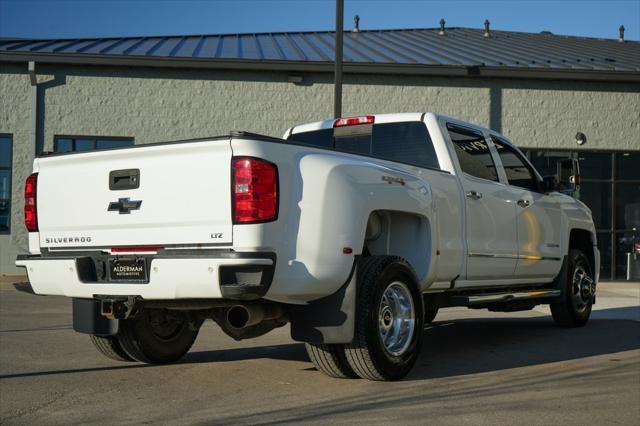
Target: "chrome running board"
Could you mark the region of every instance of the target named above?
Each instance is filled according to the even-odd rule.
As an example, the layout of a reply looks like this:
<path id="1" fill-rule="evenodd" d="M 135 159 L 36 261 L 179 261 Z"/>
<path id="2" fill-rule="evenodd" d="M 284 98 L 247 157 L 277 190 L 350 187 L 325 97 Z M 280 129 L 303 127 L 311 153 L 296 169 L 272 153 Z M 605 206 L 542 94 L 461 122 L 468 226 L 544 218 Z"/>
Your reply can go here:
<path id="1" fill-rule="evenodd" d="M 463 295 L 453 296 L 452 299 L 454 305 L 461 306 L 467 306 L 482 305 L 498 303 L 505 303 L 515 301 L 560 297 L 561 293 L 560 289 L 549 289 L 547 290 L 541 290 L 521 291 L 506 293 L 476 294 L 478 295 Z"/>

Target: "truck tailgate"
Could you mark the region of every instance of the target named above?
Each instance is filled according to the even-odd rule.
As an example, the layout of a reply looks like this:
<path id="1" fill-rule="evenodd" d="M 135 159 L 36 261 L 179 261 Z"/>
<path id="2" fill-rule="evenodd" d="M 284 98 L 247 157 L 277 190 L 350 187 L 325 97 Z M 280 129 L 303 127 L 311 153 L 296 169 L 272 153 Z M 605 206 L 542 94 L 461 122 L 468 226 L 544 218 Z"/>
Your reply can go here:
<path id="1" fill-rule="evenodd" d="M 141 146 L 134 148 L 53 156 L 38 159 L 35 168 L 38 173 L 37 202 L 40 246 L 44 248 L 98 247 L 161 245 L 231 244 L 232 240 L 230 173 L 232 152 L 229 138 L 222 139 Z"/>

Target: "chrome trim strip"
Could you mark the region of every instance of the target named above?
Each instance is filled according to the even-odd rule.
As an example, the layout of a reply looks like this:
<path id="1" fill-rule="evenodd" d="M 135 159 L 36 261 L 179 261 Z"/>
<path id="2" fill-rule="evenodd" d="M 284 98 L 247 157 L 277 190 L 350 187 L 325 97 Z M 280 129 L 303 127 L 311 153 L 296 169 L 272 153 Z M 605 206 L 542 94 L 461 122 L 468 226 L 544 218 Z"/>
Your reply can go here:
<path id="1" fill-rule="evenodd" d="M 545 260 L 558 261 L 562 260 L 560 257 L 536 256 L 517 255 L 509 254 L 496 254 L 474 253 L 469 253 L 468 257 L 496 258 L 514 259 L 525 260 Z"/>

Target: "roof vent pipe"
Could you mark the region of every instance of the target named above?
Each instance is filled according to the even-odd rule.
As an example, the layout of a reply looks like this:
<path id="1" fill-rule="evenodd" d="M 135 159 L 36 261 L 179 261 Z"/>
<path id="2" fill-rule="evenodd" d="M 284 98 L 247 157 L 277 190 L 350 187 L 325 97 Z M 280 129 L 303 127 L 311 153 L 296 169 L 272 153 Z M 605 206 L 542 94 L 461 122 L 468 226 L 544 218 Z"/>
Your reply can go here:
<path id="1" fill-rule="evenodd" d="M 440 22 L 439 20 L 440 28 L 438 35 L 443 36 L 445 35 L 445 22 L 444 18 L 441 18 Z"/>
<path id="2" fill-rule="evenodd" d="M 618 41 L 622 43 L 624 42 L 624 34 L 625 28 L 622 24 L 619 28 L 619 39 Z"/>
<path id="3" fill-rule="evenodd" d="M 356 33 L 360 32 L 359 27 L 359 23 L 360 19 L 359 15 L 355 15 L 354 18 L 354 28 L 353 32 Z"/>
<path id="4" fill-rule="evenodd" d="M 488 19 L 487 18 L 484 22 L 484 37 L 487 37 L 485 38 L 491 37 L 490 32 L 490 23 Z"/>

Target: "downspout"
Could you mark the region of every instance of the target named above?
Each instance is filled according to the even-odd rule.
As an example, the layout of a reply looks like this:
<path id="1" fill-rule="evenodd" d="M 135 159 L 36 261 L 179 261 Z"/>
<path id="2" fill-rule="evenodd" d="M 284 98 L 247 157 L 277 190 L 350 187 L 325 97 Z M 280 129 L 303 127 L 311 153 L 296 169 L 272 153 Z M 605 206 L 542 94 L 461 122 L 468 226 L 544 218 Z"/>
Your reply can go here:
<path id="1" fill-rule="evenodd" d="M 31 115 L 30 138 L 31 142 L 30 147 L 30 156 L 33 161 L 37 153 L 37 142 L 38 104 L 38 94 L 37 79 L 34 61 L 28 61 L 28 68 L 31 90 Z"/>

